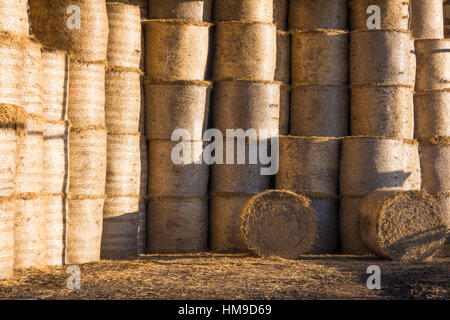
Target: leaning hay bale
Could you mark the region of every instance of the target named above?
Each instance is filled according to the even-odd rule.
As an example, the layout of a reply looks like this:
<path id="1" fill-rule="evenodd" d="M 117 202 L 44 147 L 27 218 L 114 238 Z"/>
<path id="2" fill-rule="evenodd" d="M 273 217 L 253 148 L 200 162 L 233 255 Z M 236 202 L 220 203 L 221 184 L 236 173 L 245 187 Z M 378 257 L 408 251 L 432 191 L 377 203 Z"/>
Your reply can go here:
<path id="1" fill-rule="evenodd" d="M 227 252 L 242 252 L 246 251 L 245 245 L 242 240 L 240 232 L 240 215 L 243 208 L 248 201 L 254 196 L 253 194 L 225 193 L 212 193 L 210 199 L 210 247 L 212 251 Z"/>
<path id="2" fill-rule="evenodd" d="M 210 21 L 212 14 L 213 0 L 149 0 L 149 19 L 179 19 L 193 21 Z"/>
<path id="3" fill-rule="evenodd" d="M 355 87 L 351 89 L 351 114 L 350 119 L 351 135 L 382 136 L 386 137 L 412 139 L 414 135 L 414 109 L 413 88 L 405 87 L 387 86 L 389 87 L 376 86 L 372 87 L 368 86 L 363 87 Z"/>
<path id="4" fill-rule="evenodd" d="M 276 28 L 273 24 L 240 21 L 218 22 L 216 26 L 215 39 L 214 79 L 218 80 L 237 79 L 251 79 L 266 80 L 270 81 L 274 80 L 276 65 Z"/>
<path id="5" fill-rule="evenodd" d="M 422 185 L 423 189 L 432 194 L 435 194 L 441 192 L 450 192 L 450 181 L 449 177 L 450 171 L 450 137 L 434 137 L 430 138 L 420 139 L 420 154 L 422 177 Z"/>
<path id="6" fill-rule="evenodd" d="M 97 128 L 79 129 L 72 127 L 69 134 L 70 147 L 69 154 L 70 163 L 69 166 L 69 182 L 70 180 L 69 190 L 73 195 L 94 196 L 102 196 L 105 192 L 106 164 L 107 136 L 105 128 Z"/>
<path id="7" fill-rule="evenodd" d="M 4 104 L 21 105 L 21 82 L 23 77 L 22 70 L 22 57 L 23 47 L 21 39 L 6 33 L 0 33 L 0 103 Z"/>
<path id="8" fill-rule="evenodd" d="M 203 162 L 199 163 L 202 159 L 203 142 L 199 141 L 193 141 L 175 142 L 164 140 L 151 140 L 149 143 L 149 174 L 148 178 L 149 190 L 149 195 L 153 196 L 157 196 L 161 195 L 165 196 L 169 195 L 180 196 L 206 196 L 208 188 L 209 166 Z M 176 164 L 179 160 L 181 164 Z"/>
<path id="9" fill-rule="evenodd" d="M 440 39 L 444 38 L 444 23 L 443 4 L 443 0 L 429 0 L 425 1 L 421 0 L 411 0 L 411 24 L 412 36 L 416 39 Z"/>
<path id="10" fill-rule="evenodd" d="M 0 0 L 0 32 L 7 32 L 19 36 L 28 36 L 29 32 L 29 25 L 27 8 L 28 0 Z"/>
<path id="11" fill-rule="evenodd" d="M 109 66 L 118 66 L 128 68 L 139 68 L 141 56 L 141 15 L 138 7 L 119 3 L 109 3 L 105 6 L 107 7 L 109 30 L 109 35 L 107 57 L 107 62 Z"/>
<path id="12" fill-rule="evenodd" d="M 51 194 L 45 196 L 46 227 L 45 232 L 46 238 L 45 242 L 46 246 L 46 264 L 49 266 L 61 266 L 65 264 L 66 236 L 66 223 L 68 211 L 68 203 L 67 196 L 61 194 L 57 195 L 49 195 Z"/>
<path id="13" fill-rule="evenodd" d="M 69 69 L 70 78 L 69 85 L 68 110 L 68 118 L 75 127 L 98 126 L 103 126 L 105 123 L 105 66 L 101 63 L 87 63 L 75 61 L 71 61 Z"/>
<path id="14" fill-rule="evenodd" d="M 416 142 L 389 138 L 356 136 L 354 137 L 348 137 L 343 140 L 340 165 L 340 188 L 341 194 L 351 196 L 363 196 L 380 189 L 405 190 L 412 190 L 420 188 L 420 177 L 417 173 L 419 169 L 419 163 L 415 163 L 417 159 L 411 157 L 411 144 L 416 144 Z"/>
<path id="15" fill-rule="evenodd" d="M 35 35 L 44 46 L 67 51 L 71 55 L 78 60 L 90 62 L 106 60 L 109 29 L 108 28 L 108 20 L 105 0 L 62 0 L 58 1 L 44 0 L 34 0 L 30 2 L 30 17 L 33 31 Z"/>
<path id="16" fill-rule="evenodd" d="M 43 84 L 44 80 L 43 73 L 43 64 L 41 46 L 37 41 L 30 39 L 24 39 L 22 43 L 23 49 L 22 67 L 24 74 L 26 71 L 26 76 L 22 76 L 20 85 L 21 91 L 21 102 L 20 104 L 28 114 L 42 116 L 43 114 Z"/>
<path id="17" fill-rule="evenodd" d="M 139 202 L 138 224 L 137 241 L 137 249 L 139 256 L 140 254 L 144 254 L 146 253 L 147 243 L 147 200 L 143 199 Z"/>
<path id="18" fill-rule="evenodd" d="M 159 198 L 150 198 L 148 205 L 148 253 L 171 253 L 194 252 L 205 251 L 207 248 L 208 226 L 208 203 L 206 198 L 196 197 L 163 197 Z"/>
<path id="19" fill-rule="evenodd" d="M 437 92 L 418 93 L 414 95 L 415 118 L 415 136 L 418 138 L 424 138 L 438 136 L 450 136 L 450 91 L 441 91 Z"/>
<path id="20" fill-rule="evenodd" d="M 379 191 L 365 197 L 362 203 L 360 221 L 359 223 L 361 238 L 365 245 L 373 252 L 380 257 L 394 260 L 417 261 L 426 260 L 433 257 L 439 250 L 444 243 L 447 229 L 440 207 L 434 198 L 424 192 L 416 191 L 401 192 L 395 191 Z"/>
<path id="21" fill-rule="evenodd" d="M 281 31 L 277 31 L 277 60 L 275 74 L 275 80 L 280 82 L 289 83 L 290 81 L 291 56 L 291 37 L 289 32 Z"/>
<path id="22" fill-rule="evenodd" d="M 174 130 L 182 128 L 190 133 L 190 140 L 202 140 L 203 134 L 208 127 L 210 104 L 211 83 L 203 81 L 172 81 L 174 82 L 156 83 L 146 82 L 145 86 L 146 90 L 146 103 L 147 109 L 146 130 L 147 134 L 150 139 L 165 139 L 170 140 Z"/>
<path id="23" fill-rule="evenodd" d="M 0 266 L 0 280 L 1 280 L 13 277 L 14 257 L 14 228 L 15 206 L 15 202 L 14 198 L 7 198 L 1 197 L 0 200 Z"/>
<path id="24" fill-rule="evenodd" d="M 106 126 L 110 132 L 135 133 L 140 131 L 141 103 L 142 96 L 141 93 L 141 76 L 139 72 L 120 68 L 109 68 L 106 73 L 105 84 L 105 120 Z"/>
<path id="25" fill-rule="evenodd" d="M 214 102 L 213 127 L 219 129 L 223 134 L 228 129 L 241 129 L 245 130 L 252 129 L 256 130 L 258 137 L 261 129 L 267 130 L 269 135 L 273 135 L 272 130 L 277 130 L 279 125 L 280 101 L 280 83 L 272 81 L 222 81 L 215 83 Z"/>
<path id="26" fill-rule="evenodd" d="M 400 0 L 351 0 L 349 4 L 350 10 L 350 24 L 352 30 L 368 30 L 368 25 L 370 25 L 373 17 L 377 17 L 375 9 L 374 9 L 367 13 L 370 6 L 376 6 L 380 8 L 380 29 L 409 31 L 409 20 L 410 16 L 409 11 L 409 7 L 410 1 Z"/>
<path id="27" fill-rule="evenodd" d="M 338 195 L 339 152 L 340 146 L 340 140 L 335 138 L 303 137 L 284 136 L 280 136 L 280 150 L 279 158 L 280 168 L 276 177 L 276 188 L 282 190 L 290 190 L 297 193 L 303 193 L 319 195 L 324 195 L 332 197 Z"/>
<path id="28" fill-rule="evenodd" d="M 289 134 L 290 111 L 291 88 L 289 85 L 281 84 L 280 89 L 280 101 L 279 106 L 280 104 L 279 110 L 280 108 L 279 115 L 279 134 L 281 135 L 285 135 Z"/>
<path id="29" fill-rule="evenodd" d="M 67 120 L 67 114 L 69 71 L 69 63 L 65 52 L 51 49 L 44 49 L 42 53 L 43 71 L 43 108 L 44 116 L 47 120 L 56 121 L 60 121 Z"/>
<path id="30" fill-rule="evenodd" d="M 286 30 L 288 25 L 289 0 L 274 0 L 273 3 L 273 22 L 277 27 L 278 30 Z"/>
<path id="31" fill-rule="evenodd" d="M 338 201 L 334 198 L 317 198 L 311 197 L 311 207 L 315 213 L 315 217 L 317 221 L 317 237 L 315 242 L 312 247 L 308 250 L 307 254 L 332 254 L 337 252 L 339 241 L 339 218 Z"/>
<path id="32" fill-rule="evenodd" d="M 418 92 L 434 90 L 450 90 L 450 39 L 436 39 L 434 40 L 418 40 L 415 42 L 417 62 L 416 85 L 416 91 Z"/>
<path id="33" fill-rule="evenodd" d="M 416 71 L 417 63 L 416 58 L 415 43 L 414 39 L 411 39 L 410 42 L 411 46 L 410 51 L 410 60 L 409 64 L 410 68 L 409 76 L 410 80 L 408 84 L 409 85 L 414 88 L 415 87 L 416 75 Z"/>
<path id="34" fill-rule="evenodd" d="M 377 30 L 368 30 L 370 31 L 352 32 L 350 38 L 350 80 L 351 84 L 356 86 L 371 85 L 406 85 L 410 83 L 410 68 L 409 64 L 410 58 L 410 37 L 409 33 L 401 31 Z"/>
<path id="35" fill-rule="evenodd" d="M 294 29 L 306 31 L 309 30 L 323 29 L 346 30 L 347 28 L 347 15 L 348 7 L 347 0 L 318 0 L 314 1 L 304 0 L 296 0 L 294 1 L 290 1 L 289 6 L 289 25 L 290 29 Z"/>
<path id="36" fill-rule="evenodd" d="M 216 21 L 250 21 L 272 23 L 273 21 L 273 12 L 274 8 L 273 4 L 273 0 L 214 0 L 214 17 Z"/>
<path id="37" fill-rule="evenodd" d="M 46 209 L 43 197 L 37 194 L 30 194 L 16 197 L 16 208 L 14 234 L 14 249 L 15 253 L 14 268 L 18 269 L 35 268 L 41 268 L 45 266 L 46 258 Z"/>
<path id="38" fill-rule="evenodd" d="M 292 32 L 292 81 L 293 85 L 316 85 L 343 86 L 348 84 L 348 48 L 349 36 L 347 32 L 336 30 L 319 30 L 311 32 Z"/>
<path id="39" fill-rule="evenodd" d="M 290 135 L 298 136 L 310 136 L 339 137 L 346 136 L 348 132 L 349 102 L 348 87 L 320 86 L 301 86 L 299 87 L 293 87 L 291 97 Z"/>
<path id="40" fill-rule="evenodd" d="M 81 264 L 99 261 L 100 259 L 101 240 L 104 202 L 104 196 L 100 197 L 78 197 L 72 196 L 69 200 L 69 209 L 67 217 L 66 250 L 66 264 Z"/>
<path id="41" fill-rule="evenodd" d="M 202 80 L 206 79 L 209 51 L 210 24 L 205 22 L 191 22 L 175 20 L 149 20 L 144 22 L 146 30 L 146 79 L 153 81 L 180 80 Z"/>

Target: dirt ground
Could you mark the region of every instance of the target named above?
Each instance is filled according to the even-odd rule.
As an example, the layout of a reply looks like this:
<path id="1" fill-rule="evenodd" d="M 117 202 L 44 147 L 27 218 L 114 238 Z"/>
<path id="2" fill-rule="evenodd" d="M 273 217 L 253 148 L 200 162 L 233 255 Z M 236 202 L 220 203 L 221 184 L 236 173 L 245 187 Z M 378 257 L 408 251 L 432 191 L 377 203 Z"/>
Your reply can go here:
<path id="1" fill-rule="evenodd" d="M 145 255 L 134 261 L 105 261 L 80 266 L 81 272 L 81 288 L 77 290 L 67 289 L 66 282 L 69 275 L 65 268 L 50 268 L 40 271 L 33 270 L 16 272 L 14 280 L 0 281 L 0 299 L 407 299 L 450 299 L 450 249 L 448 248 L 431 262 L 407 264 L 382 260 L 370 257 L 338 256 L 309 256 L 296 261 L 276 259 L 262 259 L 240 254 L 227 255 L 210 253 L 170 255 Z M 369 276 L 366 272 L 369 265 L 378 265 L 381 270 L 381 290 L 367 290 L 366 281 Z"/>

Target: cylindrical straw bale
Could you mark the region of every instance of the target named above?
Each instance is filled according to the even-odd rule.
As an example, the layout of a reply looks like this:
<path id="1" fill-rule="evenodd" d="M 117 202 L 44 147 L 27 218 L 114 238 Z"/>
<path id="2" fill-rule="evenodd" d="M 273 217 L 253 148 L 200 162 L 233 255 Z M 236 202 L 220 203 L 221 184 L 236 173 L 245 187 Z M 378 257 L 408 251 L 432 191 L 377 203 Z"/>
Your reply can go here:
<path id="1" fill-rule="evenodd" d="M 47 195 L 44 197 L 45 201 L 46 215 L 45 213 L 46 223 L 45 235 L 46 237 L 46 264 L 49 266 L 61 266 L 65 264 L 66 236 L 66 220 L 68 212 L 68 203 L 66 195 Z"/>
<path id="2" fill-rule="evenodd" d="M 275 80 L 280 82 L 289 83 L 290 81 L 291 56 L 291 37 L 289 32 L 281 31 L 277 31 L 277 59 L 275 75 Z"/>
<path id="3" fill-rule="evenodd" d="M 393 30 L 400 30 L 405 31 L 409 30 L 409 18 L 410 20 L 409 7 L 410 1 L 400 0 L 351 0 L 349 4 L 350 10 L 350 22 L 352 31 L 353 30 L 384 29 Z"/>
<path id="4" fill-rule="evenodd" d="M 22 68 L 23 70 L 22 62 L 23 46 L 20 39 L 6 33 L 0 33 L 0 103 L 4 104 L 21 105 L 21 82 L 23 77 Z"/>
<path id="5" fill-rule="evenodd" d="M 150 20 L 145 22 L 146 32 L 146 79 L 153 81 L 180 80 L 204 80 L 207 75 L 207 71 L 209 52 L 209 42 L 210 28 L 211 24 L 204 22 L 193 22 L 174 20 Z"/>
<path id="6" fill-rule="evenodd" d="M 252 21 L 272 23 L 274 15 L 273 12 L 274 8 L 273 4 L 273 0 L 214 0 L 214 17 L 216 21 Z"/>
<path id="7" fill-rule="evenodd" d="M 296 0 L 294 1 L 290 1 L 289 6 L 289 27 L 294 30 L 296 29 L 305 31 L 310 30 L 323 29 L 346 30 L 347 28 L 347 17 L 348 7 L 347 0 L 317 0 L 313 1 L 305 0 Z"/>
<path id="8" fill-rule="evenodd" d="M 297 136 L 310 136 L 339 137 L 346 136 L 348 132 L 349 104 L 349 96 L 347 87 L 321 86 L 301 86 L 292 88 L 291 99 L 290 134 Z"/>
<path id="9" fill-rule="evenodd" d="M 411 0 L 411 24 L 412 36 L 416 39 L 440 39 L 444 38 L 444 25 L 443 2 L 442 0 L 429 0 L 425 1 L 421 0 Z"/>
<path id="10" fill-rule="evenodd" d="M 291 88 L 290 86 L 285 84 L 281 84 L 280 88 L 279 119 L 279 134 L 281 135 L 285 135 L 289 134 L 290 111 L 291 93 Z"/>
<path id="11" fill-rule="evenodd" d="M 208 188 L 209 166 L 202 160 L 203 142 L 199 141 L 185 141 L 179 142 L 163 140 L 151 140 L 149 143 L 149 195 L 153 196 L 157 196 L 161 195 L 166 196 L 170 195 L 177 196 L 206 196 Z"/>
<path id="12" fill-rule="evenodd" d="M 71 128 L 69 136 L 70 145 L 69 156 L 70 161 L 69 168 L 69 177 L 70 183 L 69 190 L 73 195 L 82 196 L 101 196 L 105 194 L 106 162 L 107 138 L 106 129 L 94 128 L 83 130 L 75 128 Z"/>
<path id="13" fill-rule="evenodd" d="M 271 81 L 274 80 L 275 74 L 277 53 L 276 46 L 276 28 L 273 24 L 264 23 L 231 21 L 217 23 L 215 35 L 216 39 L 215 45 L 214 76 L 216 80 L 242 79 L 265 80 Z"/>
<path id="14" fill-rule="evenodd" d="M 337 252 L 339 240 L 339 218 L 338 201 L 333 198 L 317 198 L 311 197 L 311 207 L 314 211 L 317 222 L 317 237 L 312 247 L 306 252 L 309 254 L 332 254 Z"/>
<path id="15" fill-rule="evenodd" d="M 91 62 L 98 61 L 105 61 L 107 56 L 107 49 L 109 29 L 108 28 L 108 20 L 105 0 L 62 0 L 58 1 L 38 0 L 30 1 L 30 17 L 33 31 L 36 36 L 45 47 L 55 48 L 66 51 L 78 60 Z"/>
<path id="16" fill-rule="evenodd" d="M 435 194 L 441 192 L 450 192 L 450 137 L 431 137 L 433 138 L 420 139 L 420 155 L 422 175 L 422 185 L 423 189 L 432 194 Z"/>
<path id="17" fill-rule="evenodd" d="M 415 42 L 412 38 L 410 41 L 411 46 L 410 51 L 410 60 L 409 64 L 410 68 L 409 73 L 410 82 L 407 84 L 414 88 L 415 87 L 416 75 L 417 62 L 416 59 Z"/>
<path id="18" fill-rule="evenodd" d="M 148 253 L 169 253 L 192 252 L 205 251 L 207 248 L 208 226 L 208 203 L 206 198 L 196 197 L 162 197 L 149 199 L 148 210 Z"/>
<path id="19" fill-rule="evenodd" d="M 415 119 L 415 136 L 418 138 L 424 138 L 438 136 L 450 136 L 450 91 L 443 91 L 439 92 L 419 93 L 414 95 Z"/>
<path id="20" fill-rule="evenodd" d="M 212 14 L 213 0 L 149 0 L 149 19 L 179 19 L 193 21 L 210 21 Z"/>
<path id="21" fill-rule="evenodd" d="M 273 22 L 276 26 L 278 30 L 286 30 L 288 25 L 289 0 L 273 0 Z"/>
<path id="22" fill-rule="evenodd" d="M 107 56 L 107 62 L 109 66 L 117 66 L 129 68 L 139 68 L 141 55 L 141 15 L 138 7 L 121 3 L 109 3 L 105 6 L 107 7 L 109 30 L 109 36 Z"/>
<path id="23" fill-rule="evenodd" d="M 43 73 L 43 64 L 41 46 L 37 41 L 27 39 L 22 41 L 23 49 L 23 61 L 22 59 L 23 74 L 21 78 L 21 105 L 28 114 L 42 116 L 43 114 L 43 84 L 44 80 Z"/>
<path id="24" fill-rule="evenodd" d="M 395 191 L 379 191 L 365 197 L 362 203 L 359 227 L 362 240 L 370 250 L 380 257 L 395 260 L 417 261 L 431 259 L 439 250 L 444 243 L 447 229 L 440 206 L 434 198 L 424 192 L 416 191 L 399 192 Z"/>
<path id="25" fill-rule="evenodd" d="M 69 69 L 70 76 L 69 89 L 68 117 L 74 127 L 103 126 L 105 123 L 105 68 L 104 64 L 94 63 L 96 64 L 71 61 Z"/>
<path id="26" fill-rule="evenodd" d="M 29 25 L 27 8 L 28 2 L 27 0 L 0 0 L 0 32 L 7 32 L 15 35 L 22 36 L 28 36 L 29 32 Z"/>
<path id="27" fill-rule="evenodd" d="M 139 7 L 141 16 L 143 18 L 147 18 L 148 16 L 148 14 L 149 0 L 106 0 L 106 3 L 123 3 L 125 4 Z M 153 1 L 155 0 L 151 0 Z"/>
<path id="28" fill-rule="evenodd" d="M 170 140 L 173 132 L 177 129 L 183 129 L 188 131 L 190 135 L 189 140 L 199 141 L 203 139 L 203 133 L 208 127 L 210 104 L 211 83 L 202 81 L 176 81 L 165 83 L 156 83 L 146 82 L 146 92 L 147 117 L 146 126 L 146 130 L 147 134 L 150 139 L 165 139 Z"/>
<path id="29" fill-rule="evenodd" d="M 352 32 L 350 38 L 350 81 L 352 85 L 406 85 L 410 83 L 410 37 L 409 33 L 405 32 L 382 30 L 370 30 L 361 32 Z"/>
<path id="30" fill-rule="evenodd" d="M 348 50 L 349 36 L 347 32 L 335 30 L 320 30 L 312 32 L 292 32 L 292 81 L 293 85 L 316 85 L 343 86 L 348 84 Z"/>
<path id="31" fill-rule="evenodd" d="M 276 177 L 276 189 L 289 190 L 298 193 L 303 193 L 315 195 L 324 195 L 333 197 L 338 195 L 338 183 L 340 140 L 334 138 L 304 137 L 282 136 L 280 139 L 280 151 L 279 158 L 280 168 Z"/>
<path id="32" fill-rule="evenodd" d="M 379 136 L 397 138 L 413 139 L 414 134 L 414 108 L 413 89 L 408 87 L 388 86 L 389 87 L 377 86 L 365 86 L 351 88 L 351 135 L 360 136 Z"/>
<path id="33" fill-rule="evenodd" d="M 145 199 L 141 199 L 139 203 L 138 224 L 137 242 L 137 246 L 138 254 L 144 254 L 146 253 L 147 243 L 147 200 Z"/>
<path id="34" fill-rule="evenodd" d="M 5 198 L 1 197 L 0 200 L 0 266 L 0 280 L 9 278 L 13 276 L 14 260 L 14 228 L 15 206 L 15 198 Z"/>
<path id="35" fill-rule="evenodd" d="M 416 92 L 435 90 L 450 90 L 450 39 L 436 39 L 434 40 L 418 40 L 415 42 L 417 62 L 416 85 Z"/>

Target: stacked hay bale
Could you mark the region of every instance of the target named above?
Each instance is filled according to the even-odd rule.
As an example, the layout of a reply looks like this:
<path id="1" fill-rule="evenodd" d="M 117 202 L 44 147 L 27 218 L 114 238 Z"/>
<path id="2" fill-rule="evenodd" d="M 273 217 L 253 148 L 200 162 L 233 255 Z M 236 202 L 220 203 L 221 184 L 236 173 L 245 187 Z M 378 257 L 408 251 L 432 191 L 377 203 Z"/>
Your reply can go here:
<path id="1" fill-rule="evenodd" d="M 444 3 L 444 34 L 446 38 L 450 38 L 450 1 L 448 0 Z"/>
<path id="2" fill-rule="evenodd" d="M 66 250 L 66 263 L 77 264 L 92 262 L 100 259 L 103 210 L 105 194 L 106 160 L 105 96 L 105 66 L 109 33 L 105 0 L 63 0 L 58 2 L 46 0 L 32 0 L 30 4 L 30 16 L 33 30 L 36 36 L 45 46 L 66 51 L 70 57 L 69 78 L 68 118 L 72 124 L 69 135 L 70 146 L 69 183 L 69 211 L 67 215 Z"/>
<path id="3" fill-rule="evenodd" d="M 274 81 L 277 57 L 276 46 L 277 37 L 276 27 L 273 23 L 273 0 L 255 0 L 238 1 L 220 0 L 215 2 L 214 14 L 216 22 L 214 72 L 215 89 L 214 98 L 213 127 L 218 129 L 225 135 L 227 129 L 256 130 L 256 136 L 239 139 L 228 137 L 223 140 L 228 152 L 234 149 L 233 156 L 224 151 L 223 158 L 234 160 L 233 164 L 216 164 L 212 166 L 210 225 L 210 246 L 213 251 L 241 251 L 245 250 L 239 231 L 240 213 L 243 206 L 252 196 L 264 191 L 270 187 L 270 177 L 261 174 L 259 164 L 249 164 L 249 148 L 269 137 L 279 128 L 280 104 L 280 82 Z M 240 141 L 245 143 L 245 164 L 240 164 L 236 161 L 238 157 L 235 144 Z M 259 129 L 268 130 L 268 137 L 259 136 Z M 286 69 L 279 74 L 287 80 Z M 233 149 L 227 145 L 232 143 Z"/>
<path id="4" fill-rule="evenodd" d="M 177 252 L 202 251 L 207 248 L 208 212 L 207 193 L 209 169 L 202 161 L 203 132 L 208 124 L 211 83 L 207 81 L 210 34 L 211 24 L 205 21 L 205 17 L 209 17 L 207 1 L 149 1 L 151 19 L 144 22 L 147 48 L 145 85 L 146 93 L 146 127 L 149 140 L 149 170 L 147 252 Z M 174 130 L 184 129 L 189 136 L 184 136 L 181 143 Z"/>
<path id="5" fill-rule="evenodd" d="M 440 39 L 444 37 L 444 21 L 443 0 L 429 0 L 425 1 L 417 0 L 411 0 L 411 29 L 413 38 L 418 39 Z"/>
<path id="6" fill-rule="evenodd" d="M 146 147 L 145 139 L 140 131 L 141 87 L 141 72 L 139 68 L 141 53 L 141 21 L 139 7 L 120 3 L 107 3 L 107 8 L 109 27 L 109 37 L 107 58 L 108 62 L 105 87 L 106 93 L 105 111 L 106 125 L 108 131 L 107 148 L 106 196 L 104 212 L 101 255 L 102 259 L 121 258 L 135 258 L 138 254 L 138 237 L 140 217 L 140 208 L 145 205 L 146 187 L 142 169 L 146 164 L 141 162 L 142 149 Z"/>

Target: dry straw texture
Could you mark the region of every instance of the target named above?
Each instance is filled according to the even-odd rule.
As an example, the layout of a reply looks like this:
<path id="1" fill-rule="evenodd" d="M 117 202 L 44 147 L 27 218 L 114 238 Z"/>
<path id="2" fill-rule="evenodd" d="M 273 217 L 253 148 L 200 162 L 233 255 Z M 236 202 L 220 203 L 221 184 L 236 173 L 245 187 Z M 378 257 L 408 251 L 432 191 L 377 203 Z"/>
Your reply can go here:
<path id="1" fill-rule="evenodd" d="M 362 240 L 370 250 L 379 256 L 393 260 L 417 261 L 426 260 L 436 254 L 444 243 L 446 232 L 446 227 L 440 207 L 433 197 L 420 191 L 398 192 L 391 191 L 389 192 L 376 192 L 364 198 L 361 208 L 360 231 Z"/>
<path id="2" fill-rule="evenodd" d="M 450 39 L 436 39 L 434 40 L 418 40 L 415 42 L 417 62 L 416 87 L 416 92 L 439 90 L 450 90 Z"/>
<path id="3" fill-rule="evenodd" d="M 347 87 L 301 86 L 292 88 L 291 97 L 290 134 L 297 136 L 313 136 L 336 137 L 346 136 L 348 132 L 349 104 L 349 96 Z"/>
<path id="4" fill-rule="evenodd" d="M 338 232 L 339 220 L 338 201 L 333 198 L 311 198 L 311 207 L 314 211 L 317 222 L 317 239 L 313 245 L 307 253 L 310 254 L 332 254 L 337 252 L 339 241 L 339 230 Z"/>
<path id="5" fill-rule="evenodd" d="M 211 20 L 213 5 L 213 0 L 149 0 L 149 19 L 180 19 L 192 21 L 209 21 Z"/>
<path id="6" fill-rule="evenodd" d="M 326 29 L 347 30 L 347 0 L 318 0 L 314 1 L 306 0 L 289 1 L 289 25 L 290 29 L 307 30 Z"/>
<path id="7" fill-rule="evenodd" d="M 275 75 L 275 80 L 280 82 L 289 83 L 290 81 L 291 56 L 291 38 L 290 33 L 283 31 L 277 31 L 277 59 Z"/>
<path id="8" fill-rule="evenodd" d="M 411 39 L 410 42 L 410 55 L 409 68 L 410 66 L 409 74 L 410 80 L 408 84 L 409 85 L 414 88 L 415 87 L 416 75 L 417 62 L 416 59 L 415 43 L 414 39 Z"/>
<path id="9" fill-rule="evenodd" d="M 9 33 L 21 36 L 28 36 L 29 32 L 29 25 L 27 8 L 28 0 L 0 0 L 0 32 L 9 32 Z"/>
<path id="10" fill-rule="evenodd" d="M 144 254 L 146 253 L 147 245 L 147 200 L 145 199 L 141 199 L 139 203 L 138 223 L 137 240 L 137 246 L 138 254 Z"/>
<path id="11" fill-rule="evenodd" d="M 14 228 L 15 206 L 15 199 L 11 198 L 0 197 L 0 240 L 1 244 L 0 249 L 0 280 L 12 277 L 13 276 L 14 256 Z"/>
<path id="12" fill-rule="evenodd" d="M 242 238 L 247 248 L 254 253 L 260 256 L 265 257 L 277 256 L 288 259 L 295 259 L 309 251 L 317 238 L 318 227 L 317 225 L 316 214 L 311 207 L 310 199 L 300 195 L 287 191 L 280 191 L 267 191 L 253 197 L 246 203 L 241 212 L 240 217 L 240 229 Z"/>
<path id="13" fill-rule="evenodd" d="M 22 70 L 22 55 L 23 47 L 21 39 L 17 38 L 5 33 L 0 33 L 0 103 L 19 105 L 21 104 L 21 92 Z"/>
<path id="14" fill-rule="evenodd" d="M 107 13 L 105 0 L 62 0 L 58 1 L 46 0 L 34 0 L 30 2 L 30 17 L 34 34 L 42 42 L 44 46 L 64 50 L 79 60 L 92 62 L 93 61 L 105 61 L 107 56 L 108 33 L 109 35 Z M 79 10 L 69 11 L 73 6 L 77 6 Z M 80 22 L 80 28 L 77 27 L 77 22 Z"/>
<path id="15" fill-rule="evenodd" d="M 207 250 L 208 224 L 208 202 L 206 198 L 194 197 L 161 197 L 150 199 L 148 205 L 148 252 L 169 253 L 192 252 L 200 252 Z"/>
<path id="16" fill-rule="evenodd" d="M 192 22 L 173 20 L 150 20 L 145 22 L 146 34 L 146 79 L 154 81 L 177 80 L 205 80 L 207 73 L 209 50 L 210 24 L 202 22 Z"/>
<path id="17" fill-rule="evenodd" d="M 141 171 L 140 178 L 141 178 L 140 183 L 140 196 L 144 197 L 148 195 L 148 170 L 149 164 L 148 149 L 148 145 L 147 140 L 145 137 L 141 136 L 140 141 L 140 166 L 139 166 Z"/>
<path id="18" fill-rule="evenodd" d="M 273 22 L 274 10 L 273 0 L 214 0 L 214 17 L 216 21 L 253 21 L 271 23 Z"/>
<path id="19" fill-rule="evenodd" d="M 68 203 L 67 196 L 61 194 L 57 195 L 50 195 L 50 194 L 43 197 L 45 202 L 46 214 L 45 213 L 46 225 L 45 232 L 46 256 L 45 261 L 48 266 L 61 266 L 65 264 L 66 234 L 66 222 L 68 211 Z"/>
<path id="20" fill-rule="evenodd" d="M 450 38 L 450 2 L 447 0 L 446 4 L 445 2 L 444 4 L 444 8 L 445 30 L 445 36 L 446 38 Z"/>
<path id="21" fill-rule="evenodd" d="M 441 192 L 450 192 L 450 181 L 449 177 L 450 169 L 450 137 L 433 137 L 433 138 L 420 139 L 420 155 L 422 175 L 422 187 L 428 192 L 434 194 Z"/>
<path id="22" fill-rule="evenodd" d="M 450 244 L 450 193 L 442 193 L 434 195 L 436 200 L 441 208 L 442 213 L 447 227 L 446 244 Z"/>
<path id="23" fill-rule="evenodd" d="M 279 106 L 280 104 L 279 111 L 279 134 L 283 135 L 287 135 L 289 132 L 290 107 L 291 91 L 291 86 L 282 84 L 280 87 L 280 101 Z"/>
<path id="24" fill-rule="evenodd" d="M 243 79 L 274 80 L 276 65 L 276 28 L 273 24 L 239 21 L 234 21 L 230 22 L 221 22 L 216 25 L 215 57 L 214 62 L 214 77 L 216 80 L 237 79 Z"/>
<path id="25" fill-rule="evenodd" d="M 287 29 L 288 21 L 289 1 L 287 0 L 274 0 L 273 3 L 273 22 L 276 26 L 278 30 L 285 30 Z"/>
<path id="26" fill-rule="evenodd" d="M 443 4 L 443 0 L 429 0 L 425 1 L 421 0 L 411 0 L 411 24 L 412 36 L 416 39 L 440 39 L 444 37 L 444 25 Z"/>
<path id="27" fill-rule="evenodd" d="M 21 102 L 20 104 L 28 114 L 42 116 L 43 114 L 43 84 L 44 80 L 43 73 L 43 64 L 41 48 L 40 44 L 34 40 L 24 39 L 22 45 L 23 45 L 22 72 L 27 76 L 22 76 L 20 85 L 21 91 Z"/>
<path id="28" fill-rule="evenodd" d="M 441 92 L 436 92 L 417 94 L 414 96 L 415 118 L 415 134 L 417 138 L 422 138 L 438 136 L 450 136 L 450 91 L 443 91 Z"/>
<path id="29" fill-rule="evenodd" d="M 148 14 L 148 11 L 149 3 L 155 0 L 106 0 L 106 3 L 121 3 L 139 7 L 141 14 L 141 15 L 143 18 L 147 18 Z"/>

